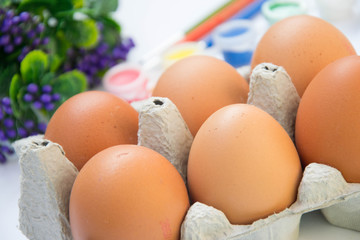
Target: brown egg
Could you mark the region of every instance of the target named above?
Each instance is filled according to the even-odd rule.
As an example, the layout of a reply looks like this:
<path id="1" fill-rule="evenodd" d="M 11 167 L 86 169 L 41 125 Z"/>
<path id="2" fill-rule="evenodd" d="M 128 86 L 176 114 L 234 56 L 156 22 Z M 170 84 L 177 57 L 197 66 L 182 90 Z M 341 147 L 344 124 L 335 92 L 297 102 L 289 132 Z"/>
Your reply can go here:
<path id="1" fill-rule="evenodd" d="M 230 65 L 224 61 L 208 56 L 192 56 L 183 59 L 170 66 L 162 75 L 158 81 L 152 93 L 153 96 L 166 97 L 170 99 L 178 108 L 194 137 L 204 121 L 214 112 L 224 106 L 235 103 L 245 103 L 247 100 L 247 96 L 249 89 L 248 85 L 243 77 Z"/>
<path id="2" fill-rule="evenodd" d="M 340 171 L 348 182 L 353 182 L 360 183 L 360 127 L 359 123 L 360 115 L 360 56 L 350 56 L 338 60 L 325 67 L 311 82 L 305 92 L 300 102 L 297 115 L 295 129 L 295 134 L 296 144 L 301 160 L 305 166 L 310 163 L 315 162 L 326 164 L 336 168 Z"/>
<path id="3" fill-rule="evenodd" d="M 301 98 L 307 86 L 317 73 L 328 64 L 337 59 L 347 56 L 356 54 L 355 50 L 347 38 L 337 29 L 332 25 L 324 20 L 316 17 L 305 15 L 300 15 L 287 18 L 271 26 L 261 39 L 257 46 L 253 56 L 251 65 L 252 69 L 257 65 L 264 62 L 269 62 L 284 67 L 291 78 Z"/>
<path id="4" fill-rule="evenodd" d="M 63 147 L 66 157 L 80 170 L 85 163 L 94 155 L 100 151 L 108 147 L 120 144 L 137 144 L 138 118 L 138 114 L 134 108 L 128 103 L 112 94 L 100 91 L 90 91 L 78 94 L 70 98 L 59 107 L 50 120 L 45 133 L 45 138 L 57 143 Z"/>
<path id="5" fill-rule="evenodd" d="M 224 212 L 226 216 L 232 224 L 250 224 L 254 221 L 279 212 L 290 206 L 296 200 L 298 186 L 302 176 L 301 164 L 294 144 L 286 132 L 277 121 L 264 111 L 252 105 L 244 104 L 232 104 L 217 111 L 206 120 L 195 137 L 190 152 L 188 166 L 188 184 L 190 197 L 193 202 L 198 201 L 214 207 Z"/>
<path id="6" fill-rule="evenodd" d="M 148 148 L 136 145 L 118 145 L 101 151 L 88 161 L 82 169 L 76 179 L 71 193 L 70 204 L 70 221 L 72 234 L 75 240 L 84 239 L 102 240 L 137 239 L 179 239 L 181 224 L 189 207 L 189 200 L 187 190 L 184 182 L 180 175 L 172 164 L 160 154 Z"/>

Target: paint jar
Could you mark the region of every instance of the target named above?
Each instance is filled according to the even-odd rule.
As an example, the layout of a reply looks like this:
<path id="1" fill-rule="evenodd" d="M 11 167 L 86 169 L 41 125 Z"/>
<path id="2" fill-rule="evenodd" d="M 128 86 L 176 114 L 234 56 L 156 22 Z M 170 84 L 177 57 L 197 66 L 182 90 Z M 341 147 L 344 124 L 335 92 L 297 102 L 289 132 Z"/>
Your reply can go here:
<path id="1" fill-rule="evenodd" d="M 242 66 L 249 65 L 256 45 L 256 32 L 250 20 L 240 19 L 229 21 L 220 25 L 214 30 L 213 35 L 214 46 L 218 48 L 222 53 L 225 61 L 237 68 Z"/>
<path id="2" fill-rule="evenodd" d="M 141 100 L 148 98 L 150 94 L 147 88 L 148 80 L 147 76 L 139 65 L 130 63 L 121 63 L 109 69 L 106 73 L 103 78 L 103 86 L 105 90 L 129 102 Z"/>
<path id="3" fill-rule="evenodd" d="M 263 4 L 261 9 L 262 13 L 267 20 L 271 25 L 285 18 L 292 16 L 304 14 L 307 12 L 307 6 L 305 2 L 304 1 L 290 0 L 270 0 L 272 1 L 268 1 Z"/>
<path id="4" fill-rule="evenodd" d="M 206 46 L 206 44 L 205 43 L 200 41 L 201 42 L 188 42 L 180 43 L 176 44 L 168 49 L 162 54 L 163 60 L 163 65 L 165 69 L 177 61 L 186 57 L 202 53 Z"/>

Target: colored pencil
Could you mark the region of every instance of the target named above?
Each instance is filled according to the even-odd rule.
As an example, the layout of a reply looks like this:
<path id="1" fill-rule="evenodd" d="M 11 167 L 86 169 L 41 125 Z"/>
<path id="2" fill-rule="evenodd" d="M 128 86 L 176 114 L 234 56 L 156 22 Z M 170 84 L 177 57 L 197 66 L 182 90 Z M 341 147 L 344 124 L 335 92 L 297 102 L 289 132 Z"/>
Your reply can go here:
<path id="1" fill-rule="evenodd" d="M 184 38 L 179 42 L 193 41 L 197 41 L 199 40 L 214 29 L 217 26 L 227 20 L 233 16 L 242 9 L 254 1 L 252 0 L 234 0 L 236 1 L 231 1 L 230 4 L 229 4 L 222 8 L 214 14 L 208 18 L 200 24 L 186 32 Z"/>
<path id="2" fill-rule="evenodd" d="M 238 0 L 231 0 L 229 1 L 228 1 L 224 4 L 219 7 L 209 14 L 199 22 L 194 25 L 189 29 L 185 32 L 185 35 L 193 31 L 202 24 L 203 24 L 211 18 L 213 17 L 220 12 L 224 10 L 223 9 L 227 7 L 236 1 Z"/>

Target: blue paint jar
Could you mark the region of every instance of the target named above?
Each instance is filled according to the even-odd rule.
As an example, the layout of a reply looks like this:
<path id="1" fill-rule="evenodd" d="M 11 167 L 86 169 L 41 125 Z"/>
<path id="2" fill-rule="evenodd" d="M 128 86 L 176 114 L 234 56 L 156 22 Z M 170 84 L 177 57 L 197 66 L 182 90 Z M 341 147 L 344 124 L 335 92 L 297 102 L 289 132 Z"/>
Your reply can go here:
<path id="1" fill-rule="evenodd" d="M 240 19 L 232 20 L 220 25 L 214 30 L 213 35 L 214 47 L 218 48 L 223 55 L 224 60 L 236 68 L 250 64 L 252 56 L 252 54 L 256 44 L 256 33 L 250 20 Z"/>

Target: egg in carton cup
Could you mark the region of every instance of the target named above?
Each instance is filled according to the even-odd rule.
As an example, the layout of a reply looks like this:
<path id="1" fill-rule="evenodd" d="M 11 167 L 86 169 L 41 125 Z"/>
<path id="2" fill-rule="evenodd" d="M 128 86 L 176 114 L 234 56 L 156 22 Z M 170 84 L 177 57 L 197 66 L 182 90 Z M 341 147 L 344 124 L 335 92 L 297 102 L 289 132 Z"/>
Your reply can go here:
<path id="1" fill-rule="evenodd" d="M 298 192 L 296 201 L 289 207 L 280 212 L 269 216 L 263 219 L 259 219 L 248 225 L 239 225 L 231 224 L 223 212 L 211 206 L 198 202 L 194 203 L 189 209 L 181 226 L 181 239 L 231 239 L 248 240 L 252 239 L 285 240 L 296 240 L 298 236 L 301 216 L 305 213 L 315 210 L 320 209 L 328 221 L 337 226 L 360 231 L 360 184 L 347 183 L 337 169 L 322 164 L 312 163 L 305 168 Z M 77 168 L 67 159 L 61 146 L 46 139 L 41 134 L 20 140 L 14 143 L 15 150 L 19 157 L 21 173 L 21 195 L 19 201 L 19 229 L 30 239 L 72 239 L 69 218 L 69 200 L 72 187 L 78 173 Z M 168 159 L 176 168 L 186 183 L 187 179 L 187 162 L 193 137 L 177 108 L 168 98 L 152 97 L 144 101 L 132 103 L 134 107 L 139 113 L 138 144 L 152 149 L 158 152 Z M 296 90 L 284 68 L 268 63 L 261 63 L 252 71 L 250 78 L 250 88 L 248 103 L 263 109 L 276 119 L 284 128 L 294 141 L 294 125 L 298 106 L 300 98 Z"/>

